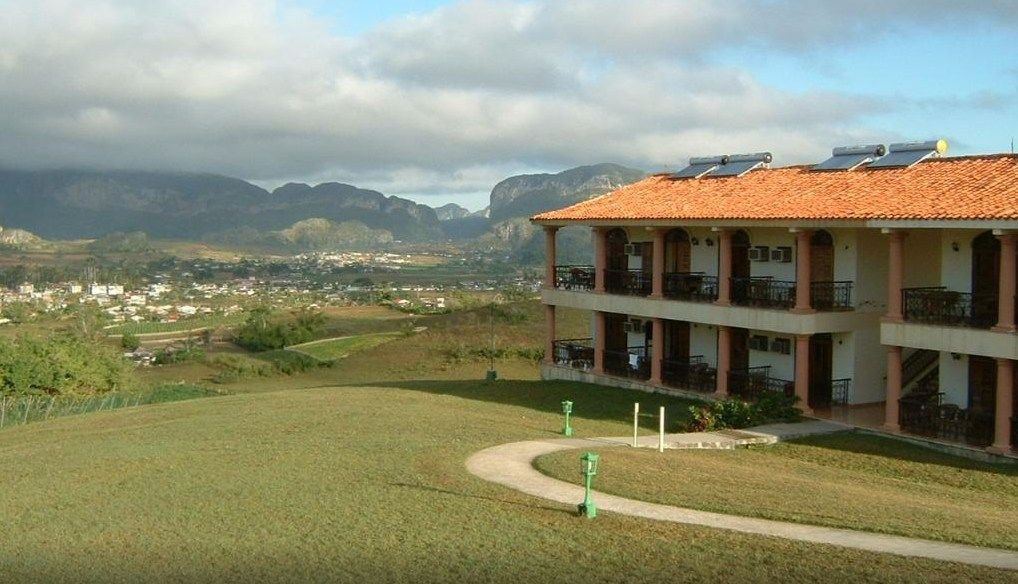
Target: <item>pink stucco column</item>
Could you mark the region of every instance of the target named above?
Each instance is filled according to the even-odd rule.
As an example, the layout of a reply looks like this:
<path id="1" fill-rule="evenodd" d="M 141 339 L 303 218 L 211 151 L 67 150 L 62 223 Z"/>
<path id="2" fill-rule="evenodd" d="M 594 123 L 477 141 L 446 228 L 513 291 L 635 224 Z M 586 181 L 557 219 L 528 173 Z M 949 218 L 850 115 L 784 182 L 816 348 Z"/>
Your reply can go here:
<path id="1" fill-rule="evenodd" d="M 732 265 L 732 231 L 725 229 L 718 231 L 719 254 L 718 285 L 718 297 L 716 304 L 724 306 L 731 306 L 731 287 Z"/>
<path id="2" fill-rule="evenodd" d="M 904 275 L 904 244 L 906 233 L 896 231 L 889 233 L 889 256 L 887 309 L 886 320 L 899 322 L 903 320 L 902 303 L 902 291 Z"/>
<path id="3" fill-rule="evenodd" d="M 652 257 L 652 287 L 651 298 L 663 298 L 663 293 L 665 262 L 665 229 L 659 228 L 654 230 L 653 248 Z"/>
<path id="4" fill-rule="evenodd" d="M 651 359 L 651 374 L 649 383 L 653 385 L 662 385 L 662 363 L 664 352 L 664 320 L 660 318 L 654 318 L 652 321 L 652 342 L 653 340 Z"/>
<path id="5" fill-rule="evenodd" d="M 1014 384 L 1014 362 L 1008 359 L 997 359 L 997 376 L 994 433 L 993 443 L 989 450 L 999 453 L 1006 453 L 1011 451 L 1011 418 L 1013 414 Z"/>
<path id="6" fill-rule="evenodd" d="M 550 364 L 554 363 L 554 346 L 556 331 L 556 313 L 554 305 L 545 305 L 546 321 L 546 332 L 545 355 L 545 362 Z"/>
<path id="7" fill-rule="evenodd" d="M 593 230 L 595 241 L 594 252 L 595 250 L 594 265 L 594 292 L 599 293 L 605 292 L 605 272 L 607 264 L 607 243 L 606 239 L 607 233 L 607 229 L 603 227 L 595 227 Z"/>
<path id="8" fill-rule="evenodd" d="M 556 234 L 559 228 L 551 226 L 544 226 L 545 240 L 545 257 L 546 261 L 545 288 L 556 288 Z"/>
<path id="9" fill-rule="evenodd" d="M 795 394 L 799 399 L 797 407 L 802 410 L 805 415 L 812 415 L 812 410 L 809 404 L 809 397 L 810 349 L 809 345 L 810 339 L 810 335 L 796 335 L 795 339 L 794 374 L 794 388 Z"/>
<path id="10" fill-rule="evenodd" d="M 1016 264 L 1016 243 L 1018 243 L 1018 235 L 1012 234 L 998 235 L 1001 245 L 999 276 L 999 298 L 998 302 L 999 308 L 998 321 L 993 330 L 1005 332 L 1015 332 Z"/>
<path id="11" fill-rule="evenodd" d="M 725 326 L 719 326 L 717 330 L 717 357 L 716 380 L 716 392 L 718 396 L 723 397 L 728 395 L 728 380 L 730 368 L 731 348 L 731 336 L 730 329 Z"/>
<path id="12" fill-rule="evenodd" d="M 605 312 L 595 311 L 594 355 L 593 372 L 596 374 L 604 374 L 604 360 L 606 328 L 605 316 Z"/>
<path id="13" fill-rule="evenodd" d="M 885 421 L 882 428 L 889 431 L 896 432 L 900 431 L 899 418 L 899 400 L 901 396 L 902 382 L 902 346 L 887 346 L 886 400 L 885 405 Z"/>
<path id="14" fill-rule="evenodd" d="M 795 305 L 793 311 L 799 313 L 807 313 L 812 312 L 811 299 L 811 230 L 800 230 L 795 233 L 796 241 L 796 292 Z"/>

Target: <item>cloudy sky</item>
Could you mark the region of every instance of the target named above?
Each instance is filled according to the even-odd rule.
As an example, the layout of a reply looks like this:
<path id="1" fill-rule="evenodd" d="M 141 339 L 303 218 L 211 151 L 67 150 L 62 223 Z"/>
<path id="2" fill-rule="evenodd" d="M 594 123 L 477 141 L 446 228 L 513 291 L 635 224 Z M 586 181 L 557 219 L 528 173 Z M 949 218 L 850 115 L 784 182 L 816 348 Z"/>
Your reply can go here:
<path id="1" fill-rule="evenodd" d="M 513 173 L 557 170 L 610 160 L 649 170 L 676 169 L 691 155 L 770 150 L 779 164 L 819 161 L 836 145 L 946 137 L 954 154 L 1007 151 L 1018 127 L 1018 1 L 925 0 L 921 1 L 511 0 L 425 1 L 285 0 L 0 0 L 0 168 L 88 167 L 209 171 L 241 177 L 271 187 L 289 180 L 316 182 L 335 179 L 436 205 L 453 200 L 474 209 L 483 207 L 492 184 Z"/>

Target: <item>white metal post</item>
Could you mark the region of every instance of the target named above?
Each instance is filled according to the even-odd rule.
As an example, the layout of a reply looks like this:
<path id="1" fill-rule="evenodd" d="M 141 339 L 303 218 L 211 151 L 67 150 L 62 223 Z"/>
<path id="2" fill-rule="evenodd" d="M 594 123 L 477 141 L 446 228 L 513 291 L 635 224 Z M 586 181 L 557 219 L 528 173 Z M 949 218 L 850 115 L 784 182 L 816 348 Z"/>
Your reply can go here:
<path id="1" fill-rule="evenodd" d="M 632 445 L 634 448 L 638 446 L 638 428 L 639 406 L 639 402 L 634 403 L 633 426 L 633 441 Z"/>
<path id="2" fill-rule="evenodd" d="M 664 452 L 665 434 L 665 407 L 661 405 L 659 412 L 659 452 Z"/>

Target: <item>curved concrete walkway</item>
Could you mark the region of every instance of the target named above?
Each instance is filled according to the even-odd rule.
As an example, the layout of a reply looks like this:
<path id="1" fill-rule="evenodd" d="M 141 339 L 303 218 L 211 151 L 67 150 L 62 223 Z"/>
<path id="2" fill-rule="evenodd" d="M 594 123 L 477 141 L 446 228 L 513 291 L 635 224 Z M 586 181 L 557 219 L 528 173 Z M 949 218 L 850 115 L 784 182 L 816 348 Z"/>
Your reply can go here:
<path id="1" fill-rule="evenodd" d="M 827 544 L 869 551 L 1007 569 L 1018 570 L 1018 552 L 864 532 L 713 513 L 646 502 L 595 492 L 595 502 L 600 510 L 656 520 L 703 526 L 814 543 Z M 630 446 L 633 438 L 566 439 L 538 440 L 505 444 L 477 452 L 466 461 L 468 471 L 479 477 L 537 497 L 570 505 L 576 505 L 583 500 L 583 487 L 546 476 L 533 468 L 533 461 L 539 456 L 564 450 Z M 725 439 L 739 440 L 746 431 L 734 436 L 723 433 L 712 433 L 715 438 L 705 439 L 679 434 L 666 436 L 667 447 L 718 448 L 735 447 L 725 443 Z M 639 446 L 657 446 L 657 437 L 642 437 Z"/>

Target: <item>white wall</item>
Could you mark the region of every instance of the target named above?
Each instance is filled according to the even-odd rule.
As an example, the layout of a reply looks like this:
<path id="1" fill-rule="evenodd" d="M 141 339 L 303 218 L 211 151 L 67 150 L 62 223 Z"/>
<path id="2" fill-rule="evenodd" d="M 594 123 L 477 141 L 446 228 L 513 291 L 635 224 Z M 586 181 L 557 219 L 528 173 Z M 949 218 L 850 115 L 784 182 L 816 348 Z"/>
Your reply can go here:
<path id="1" fill-rule="evenodd" d="M 793 261 L 788 263 L 768 261 L 764 262 L 750 262 L 750 275 L 754 277 L 764 277 L 769 276 L 777 280 L 795 281 L 795 234 L 789 232 L 787 228 L 750 228 L 746 230 L 749 236 L 751 246 L 767 246 L 771 249 L 778 247 L 792 247 Z"/>
<path id="2" fill-rule="evenodd" d="M 690 323 L 690 356 L 703 355 L 705 362 L 714 367 L 717 365 L 717 331 L 715 326 L 695 323 Z"/>
<path id="3" fill-rule="evenodd" d="M 855 232 L 856 265 L 855 272 L 851 279 L 855 282 L 853 290 L 853 301 L 857 310 L 882 313 L 886 313 L 889 245 L 888 236 L 881 234 L 879 230 L 873 229 L 860 229 Z"/>
<path id="4" fill-rule="evenodd" d="M 795 342 L 794 337 L 783 335 L 777 335 L 768 331 L 750 330 L 749 336 L 762 335 L 768 337 L 768 348 L 775 337 L 786 338 L 791 342 L 791 353 L 787 355 L 775 352 L 753 350 L 749 350 L 749 367 L 771 366 L 770 375 L 773 377 L 790 381 L 794 380 L 794 358 Z"/>
<path id="5" fill-rule="evenodd" d="M 941 243 L 939 252 L 941 257 L 941 276 L 940 285 L 945 286 L 950 290 L 961 292 L 971 292 L 972 262 L 972 240 L 983 232 L 979 230 L 943 230 L 941 234 Z M 960 251 L 954 251 L 953 246 L 957 242 Z"/>
<path id="6" fill-rule="evenodd" d="M 834 280 L 839 281 L 848 280 L 852 281 L 856 280 L 858 251 L 857 234 L 859 230 L 851 229 L 832 229 L 827 231 L 832 235 L 834 251 Z"/>
<path id="7" fill-rule="evenodd" d="M 710 231 L 708 228 L 699 227 L 701 228 L 690 228 L 686 230 L 690 237 L 691 241 L 695 238 L 698 242 L 697 246 L 691 244 L 691 254 L 690 271 L 695 272 L 701 272 L 711 276 L 717 276 L 718 272 L 718 234 Z M 713 243 L 709 247 L 706 243 L 708 239 Z"/>
<path id="8" fill-rule="evenodd" d="M 940 392 L 944 393 L 943 404 L 955 404 L 965 409 L 968 405 L 968 367 L 969 363 L 967 355 L 959 355 L 960 359 L 955 359 L 950 352 L 940 352 L 939 373 Z"/>
<path id="9" fill-rule="evenodd" d="M 929 230 L 916 229 L 908 231 L 908 235 L 905 239 L 904 252 L 904 273 L 903 284 L 904 288 L 937 286 L 941 285 L 940 266 L 941 255 L 938 251 L 941 245 L 941 237 L 940 230 L 927 229 Z"/>
<path id="10" fill-rule="evenodd" d="M 886 383 L 887 363 L 886 349 L 880 342 L 880 332 L 878 326 L 853 332 L 845 344 L 851 343 L 853 352 L 852 358 L 854 365 L 853 381 L 850 396 L 850 403 L 857 404 L 880 402 L 886 400 Z"/>

